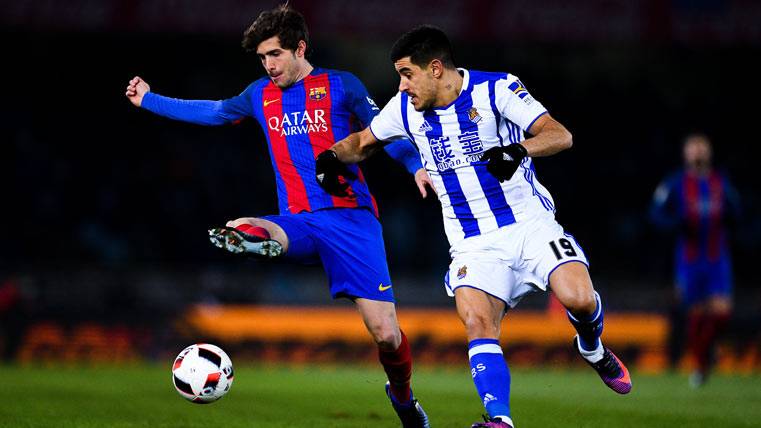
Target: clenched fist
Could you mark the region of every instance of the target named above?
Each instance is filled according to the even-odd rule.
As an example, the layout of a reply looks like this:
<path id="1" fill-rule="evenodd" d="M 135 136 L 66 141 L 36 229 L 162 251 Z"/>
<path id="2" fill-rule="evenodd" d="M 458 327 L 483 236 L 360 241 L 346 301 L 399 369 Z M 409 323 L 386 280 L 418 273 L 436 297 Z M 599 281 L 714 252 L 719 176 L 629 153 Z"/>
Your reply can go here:
<path id="1" fill-rule="evenodd" d="M 140 107 L 142 103 L 143 98 L 146 93 L 150 91 L 150 87 L 143 79 L 136 75 L 134 78 L 130 80 L 125 93 L 127 97 L 136 107 Z"/>

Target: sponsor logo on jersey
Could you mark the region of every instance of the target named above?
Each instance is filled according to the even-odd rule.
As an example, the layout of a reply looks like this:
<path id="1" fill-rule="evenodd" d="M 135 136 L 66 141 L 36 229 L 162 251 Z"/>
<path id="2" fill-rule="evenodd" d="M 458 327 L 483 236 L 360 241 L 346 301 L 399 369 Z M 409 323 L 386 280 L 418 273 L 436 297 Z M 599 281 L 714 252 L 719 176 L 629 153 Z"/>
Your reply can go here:
<path id="1" fill-rule="evenodd" d="M 279 98 L 275 99 L 269 100 L 264 100 L 263 105 L 264 103 L 264 107 L 266 107 L 275 102 L 279 101 L 281 99 Z"/>
<path id="2" fill-rule="evenodd" d="M 269 117 L 267 122 L 270 130 L 277 132 L 282 136 L 287 136 L 323 132 L 327 132 L 328 128 L 325 116 L 325 110 L 321 109 L 310 110 L 285 113 L 281 116 L 273 116 Z"/>
<path id="3" fill-rule="evenodd" d="M 309 93 L 309 98 L 313 100 L 318 101 L 323 99 L 327 96 L 327 92 L 325 87 L 313 87 L 315 88 L 310 88 Z"/>
<path id="4" fill-rule="evenodd" d="M 457 274 L 457 278 L 461 280 L 464 279 L 467 274 L 467 267 L 468 266 L 464 265 L 458 269 Z"/>
<path id="5" fill-rule="evenodd" d="M 424 120 L 423 124 L 420 126 L 419 131 L 421 133 L 423 133 L 431 131 L 433 129 L 430 124 L 426 121 Z"/>
<path id="6" fill-rule="evenodd" d="M 509 89 L 528 105 L 531 105 L 534 101 L 533 97 L 529 94 L 527 90 L 523 84 L 520 80 L 517 80 L 509 85 Z"/>
<path id="7" fill-rule="evenodd" d="M 474 123 L 477 124 L 482 120 L 482 118 L 475 107 L 472 107 L 468 112 L 469 119 Z"/>
<path id="8" fill-rule="evenodd" d="M 516 80 L 509 85 L 509 89 L 514 93 L 519 96 L 519 98 L 523 99 L 524 98 L 528 95 L 528 91 L 527 91 L 522 83 L 518 80 Z"/>

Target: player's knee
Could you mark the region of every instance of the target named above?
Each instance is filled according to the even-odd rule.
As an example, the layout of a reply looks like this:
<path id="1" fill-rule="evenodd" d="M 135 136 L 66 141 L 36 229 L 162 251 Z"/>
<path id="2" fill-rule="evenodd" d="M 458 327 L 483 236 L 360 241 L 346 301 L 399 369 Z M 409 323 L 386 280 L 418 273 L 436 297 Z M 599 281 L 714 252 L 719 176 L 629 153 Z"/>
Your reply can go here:
<path id="1" fill-rule="evenodd" d="M 572 314 L 576 315 L 585 316 L 593 313 L 596 309 L 597 303 L 594 291 L 592 290 L 574 290 L 574 291 L 566 294 L 563 299 L 563 304 Z"/>
<path id="2" fill-rule="evenodd" d="M 377 345 L 381 350 L 388 351 L 392 351 L 398 348 L 401 342 L 401 335 L 398 327 L 389 323 L 383 323 L 370 327 L 370 332 Z"/>
<path id="3" fill-rule="evenodd" d="M 461 317 L 462 321 L 464 325 L 469 339 L 474 338 L 484 338 L 499 337 L 499 327 L 490 317 L 485 314 L 472 312 Z"/>

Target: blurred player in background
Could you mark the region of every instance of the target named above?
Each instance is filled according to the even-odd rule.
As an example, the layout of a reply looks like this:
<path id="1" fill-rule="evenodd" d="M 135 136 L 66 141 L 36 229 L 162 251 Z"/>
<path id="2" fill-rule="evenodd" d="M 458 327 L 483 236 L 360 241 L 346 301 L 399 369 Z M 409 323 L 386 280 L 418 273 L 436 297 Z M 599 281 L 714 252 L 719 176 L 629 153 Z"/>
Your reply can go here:
<path id="1" fill-rule="evenodd" d="M 381 148 L 380 141 L 407 137 L 417 144 L 424 166 L 429 173 L 440 200 L 452 259 L 445 281 L 446 292 L 455 298 L 458 313 L 467 331 L 472 378 L 488 415 L 473 427 L 505 428 L 514 426 L 509 405 L 510 373 L 498 341 L 503 317 L 524 295 L 550 287 L 567 311 L 568 318 L 579 334 L 573 339 L 574 349 L 596 370 L 606 385 L 624 395 L 632 388 L 627 368 L 600 340 L 603 327 L 603 307 L 588 274 L 586 257 L 574 239 L 554 219 L 554 205 L 549 193 L 536 178 L 531 156 L 548 156 L 569 148 L 572 143 L 571 134 L 532 97 L 518 78 L 510 73 L 491 73 L 455 68 L 449 40 L 442 31 L 434 27 L 421 26 L 403 35 L 392 48 L 391 58 L 400 77 L 399 91 L 365 130 L 351 135 L 317 158 L 317 169 L 325 174 L 317 179 L 328 189 L 341 188 L 340 175 L 345 163 L 356 163 Z M 524 140 L 524 130 L 533 136 Z"/>
<path id="2" fill-rule="evenodd" d="M 429 427 L 427 416 L 411 392 L 412 359 L 408 340 L 399 327 L 395 310 L 394 297 L 386 260 L 382 231 L 375 202 L 358 167 L 352 167 L 344 173 L 356 179 L 338 196 L 329 195 L 315 181 L 315 157 L 358 126 L 366 126 L 379 110 L 360 81 L 351 73 L 313 67 L 307 58 L 310 47 L 307 27 L 302 15 L 285 5 L 261 14 L 244 33 L 243 48 L 257 53 L 268 75 L 252 83 L 238 96 L 219 101 L 173 99 L 152 93 L 147 83 L 137 76 L 129 82 L 126 95 L 134 105 L 169 118 L 205 125 L 223 125 L 253 116 L 265 132 L 276 177 L 280 214 L 261 218 L 241 218 L 228 222 L 226 227 L 209 230 L 210 238 L 215 245 L 234 253 L 251 254 L 266 258 L 282 257 L 287 260 L 306 263 L 322 263 L 328 277 L 333 298 L 346 297 L 354 302 L 379 350 L 379 358 L 388 376 L 386 392 L 404 427 Z M 414 174 L 423 197 L 430 181 L 410 141 L 398 141 L 389 145 L 387 152 Z"/>
<path id="3" fill-rule="evenodd" d="M 732 310 L 732 273 L 730 253 L 727 241 L 727 223 L 738 216 L 739 209 L 738 195 L 726 177 L 712 167 L 712 148 L 710 140 L 704 134 L 691 134 L 686 137 L 683 147 L 684 169 L 669 176 L 656 188 L 651 209 L 651 218 L 661 229 L 678 233 L 675 260 L 675 276 L 677 300 L 687 317 L 687 345 L 696 363 L 696 369 L 690 378 L 690 385 L 697 387 L 706 381 L 710 369 L 713 346 L 726 327 Z M 675 330 L 682 330 L 677 326 L 671 326 Z"/>

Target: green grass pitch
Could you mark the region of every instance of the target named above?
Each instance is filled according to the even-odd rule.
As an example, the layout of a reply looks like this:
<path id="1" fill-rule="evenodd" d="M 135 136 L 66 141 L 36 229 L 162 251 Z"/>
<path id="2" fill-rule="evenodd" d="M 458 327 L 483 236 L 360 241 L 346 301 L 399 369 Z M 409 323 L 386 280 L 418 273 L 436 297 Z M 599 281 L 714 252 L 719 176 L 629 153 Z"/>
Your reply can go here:
<path id="1" fill-rule="evenodd" d="M 227 428 L 248 427 L 399 427 L 383 391 L 384 376 L 381 370 L 371 367 L 238 367 L 231 392 L 219 401 L 208 406 L 188 403 L 173 390 L 169 367 L 139 366 L 124 368 L 21 368 L 0 365 L 0 427 L 102 428 L 107 427 L 214 427 Z M 761 378 L 716 376 L 701 390 L 689 390 L 685 376 L 674 375 L 650 376 L 633 374 L 634 389 L 629 396 L 620 396 L 606 389 L 593 372 L 579 368 L 575 370 L 513 370 L 512 405 L 514 419 L 518 428 L 577 427 L 761 427 Z M 478 419 L 482 410 L 467 369 L 417 367 L 413 385 L 435 428 L 465 428 Z"/>

